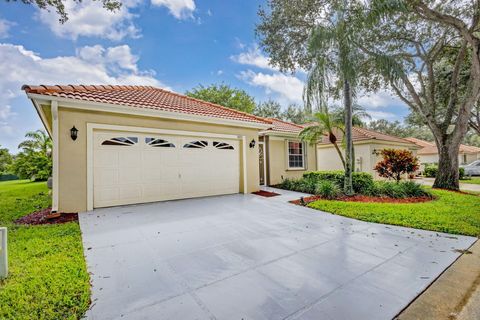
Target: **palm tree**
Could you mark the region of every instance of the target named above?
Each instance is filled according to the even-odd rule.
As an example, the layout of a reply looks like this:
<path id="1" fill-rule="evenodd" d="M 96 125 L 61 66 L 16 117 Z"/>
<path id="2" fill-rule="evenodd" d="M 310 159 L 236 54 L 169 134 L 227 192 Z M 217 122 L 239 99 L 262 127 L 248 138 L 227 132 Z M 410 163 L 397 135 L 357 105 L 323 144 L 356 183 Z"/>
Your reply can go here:
<path id="1" fill-rule="evenodd" d="M 352 106 L 352 125 L 358 127 L 366 127 L 365 119 L 366 120 L 371 120 L 372 118 L 369 113 L 365 110 L 365 108 L 358 104 L 354 103 Z M 331 116 L 334 121 L 340 122 L 344 122 L 345 117 L 345 113 L 343 108 L 336 108 L 331 112 Z"/>
<path id="2" fill-rule="evenodd" d="M 50 137 L 42 130 L 38 130 L 32 131 L 26 133 L 25 137 L 28 139 L 20 143 L 18 147 L 22 149 L 27 153 L 40 152 L 46 156 L 50 156 L 52 148 L 52 142 Z"/>
<path id="3" fill-rule="evenodd" d="M 308 75 L 304 93 L 304 98 L 307 105 L 311 110 L 312 104 L 317 104 L 322 109 L 327 103 L 327 97 L 333 89 L 342 92 L 343 97 L 344 115 L 345 159 L 345 173 L 344 192 L 348 195 L 353 194 L 352 175 L 354 163 L 352 135 L 352 129 L 353 99 L 357 82 L 360 58 L 360 50 L 352 45 L 356 36 L 355 25 L 346 20 L 350 7 L 354 5 L 353 2 L 349 5 L 346 0 L 339 0 L 332 3 L 333 16 L 317 26 L 310 37 L 309 50 L 314 59 L 314 63 Z"/>
<path id="4" fill-rule="evenodd" d="M 316 121 L 314 125 L 308 126 L 300 132 L 299 137 L 304 141 L 306 141 L 312 144 L 315 144 L 325 136 L 328 136 L 328 140 L 334 147 L 338 154 L 344 168 L 345 168 L 345 159 L 338 143 L 338 140 L 336 134 L 339 131 L 344 133 L 344 128 L 343 121 L 338 121 L 332 118 L 328 111 L 328 107 L 324 107 L 322 111 L 318 112 L 313 115 Z"/>

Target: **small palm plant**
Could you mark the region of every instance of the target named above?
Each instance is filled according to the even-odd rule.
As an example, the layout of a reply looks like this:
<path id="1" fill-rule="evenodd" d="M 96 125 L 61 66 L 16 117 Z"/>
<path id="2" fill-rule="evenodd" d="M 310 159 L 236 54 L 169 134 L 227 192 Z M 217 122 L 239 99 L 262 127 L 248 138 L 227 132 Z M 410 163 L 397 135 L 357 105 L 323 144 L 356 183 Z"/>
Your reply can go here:
<path id="1" fill-rule="evenodd" d="M 336 134 L 336 133 L 340 132 L 344 133 L 344 125 L 342 121 L 338 121 L 332 118 L 328 111 L 328 107 L 325 106 L 322 111 L 320 111 L 314 114 L 315 124 L 307 127 L 301 131 L 299 136 L 303 141 L 307 141 L 311 144 L 315 144 L 325 136 L 328 136 L 328 140 L 334 147 L 342 163 L 343 167 L 345 167 L 345 159 L 342 151 L 340 148 Z"/>

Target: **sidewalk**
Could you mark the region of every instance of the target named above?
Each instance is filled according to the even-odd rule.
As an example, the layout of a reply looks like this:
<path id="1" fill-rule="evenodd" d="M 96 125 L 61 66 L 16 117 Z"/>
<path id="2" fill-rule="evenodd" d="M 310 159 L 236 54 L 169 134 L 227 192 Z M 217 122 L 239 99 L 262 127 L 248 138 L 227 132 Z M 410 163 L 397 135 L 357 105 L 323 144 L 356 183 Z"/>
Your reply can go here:
<path id="1" fill-rule="evenodd" d="M 474 184 L 460 183 L 460 189 L 464 191 L 469 191 L 480 192 L 480 185 L 476 184 Z M 434 181 L 434 178 L 422 178 L 418 179 L 415 179 L 415 181 L 421 184 L 429 186 L 432 186 Z"/>
<path id="2" fill-rule="evenodd" d="M 480 243 L 478 240 L 472 247 L 461 256 L 426 290 L 415 300 L 395 319 L 400 320 L 416 320 L 420 319 L 425 320 L 465 320 L 480 319 Z"/>

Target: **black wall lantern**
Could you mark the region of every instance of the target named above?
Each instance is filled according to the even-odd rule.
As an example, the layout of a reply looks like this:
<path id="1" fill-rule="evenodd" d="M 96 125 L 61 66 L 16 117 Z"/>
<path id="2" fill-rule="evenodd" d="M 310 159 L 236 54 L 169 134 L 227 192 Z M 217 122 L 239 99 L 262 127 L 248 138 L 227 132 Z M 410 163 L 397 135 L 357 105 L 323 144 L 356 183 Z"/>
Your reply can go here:
<path id="1" fill-rule="evenodd" d="M 250 148 L 254 148 L 256 143 L 254 139 L 253 138 L 249 145 Z"/>
<path id="2" fill-rule="evenodd" d="M 73 126 L 70 130 L 71 136 L 71 138 L 74 142 L 77 138 L 78 134 L 78 128 L 77 130 L 75 126 Z"/>

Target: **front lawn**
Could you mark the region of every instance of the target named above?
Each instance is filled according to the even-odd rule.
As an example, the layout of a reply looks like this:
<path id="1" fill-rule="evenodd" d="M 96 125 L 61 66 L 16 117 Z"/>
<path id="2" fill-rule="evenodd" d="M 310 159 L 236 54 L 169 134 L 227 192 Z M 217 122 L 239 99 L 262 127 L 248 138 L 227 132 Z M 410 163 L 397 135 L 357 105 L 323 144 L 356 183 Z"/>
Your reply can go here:
<path id="1" fill-rule="evenodd" d="M 480 184 L 480 177 L 473 177 L 470 179 L 464 179 L 460 180 L 460 183 L 471 184 Z"/>
<path id="2" fill-rule="evenodd" d="M 308 206 L 312 208 L 332 213 L 365 221 L 396 225 L 443 232 L 475 236 L 480 236 L 480 196 L 440 190 L 432 189 L 431 192 L 437 199 L 429 202 L 405 204 L 348 202 L 331 200 L 320 200 L 310 203 Z"/>
<path id="3" fill-rule="evenodd" d="M 83 253 L 80 230 L 77 222 L 55 225 L 28 226 L 16 225 L 12 222 L 20 217 L 42 208 L 48 207 L 50 203 L 46 183 L 33 183 L 25 181 L 0 182 L 0 226 L 8 226 L 9 235 L 9 277 L 5 280 L 0 282 L 0 319 L 80 319 L 88 307 L 90 302 L 89 278 L 86 268 Z"/>

